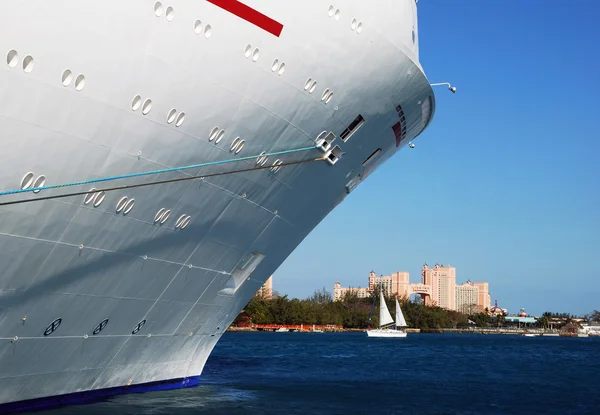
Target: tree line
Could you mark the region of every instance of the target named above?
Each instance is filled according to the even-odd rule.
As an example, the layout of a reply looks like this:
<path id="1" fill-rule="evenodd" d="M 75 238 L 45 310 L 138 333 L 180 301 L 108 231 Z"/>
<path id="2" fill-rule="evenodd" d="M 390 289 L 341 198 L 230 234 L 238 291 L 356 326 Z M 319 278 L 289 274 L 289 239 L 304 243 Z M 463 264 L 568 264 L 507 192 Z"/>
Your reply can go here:
<path id="1" fill-rule="evenodd" d="M 348 293 L 339 301 L 333 301 L 331 294 L 325 288 L 316 291 L 306 299 L 289 298 L 285 295 L 274 293 L 273 298 L 268 300 L 260 297 L 253 297 L 232 324 L 239 326 L 251 323 L 258 324 L 309 325 L 337 325 L 349 329 L 365 329 L 369 325 L 376 328 L 379 323 L 379 305 L 378 294 L 367 298 L 360 298 L 354 293 Z M 418 296 L 416 301 L 412 301 L 408 298 L 399 298 L 399 302 L 409 327 L 430 330 L 446 328 L 463 328 L 472 325 L 479 327 L 502 327 L 506 321 L 504 315 L 494 317 L 490 316 L 488 311 L 463 313 L 434 306 L 424 306 Z M 576 317 L 567 313 L 557 313 L 545 312 L 536 324 L 541 328 L 548 327 L 552 318 L 564 318 L 569 322 Z M 596 311 L 584 317 L 589 320 L 600 322 L 600 312 Z M 386 303 L 393 316 L 395 308 L 395 298 L 386 298 Z"/>
<path id="2" fill-rule="evenodd" d="M 369 324 L 373 327 L 379 326 L 379 305 L 373 296 L 366 298 L 359 298 L 355 293 L 348 293 L 339 301 L 333 301 L 330 293 L 324 288 L 315 292 L 309 297 L 305 299 L 288 298 L 287 295 L 274 295 L 272 299 L 268 300 L 258 297 L 252 298 L 233 323 L 235 325 L 244 325 L 250 322 L 255 324 L 312 325 L 325 325 L 329 324 L 341 326 L 348 329 L 362 329 L 367 328 Z M 407 298 L 400 298 L 399 302 L 408 325 L 413 328 L 430 329 L 436 329 L 450 327 L 464 327 L 468 325 L 468 316 L 457 312 L 435 307 L 424 306 L 418 302 L 412 302 Z M 395 308 L 395 298 L 386 298 L 386 303 L 393 316 Z"/>

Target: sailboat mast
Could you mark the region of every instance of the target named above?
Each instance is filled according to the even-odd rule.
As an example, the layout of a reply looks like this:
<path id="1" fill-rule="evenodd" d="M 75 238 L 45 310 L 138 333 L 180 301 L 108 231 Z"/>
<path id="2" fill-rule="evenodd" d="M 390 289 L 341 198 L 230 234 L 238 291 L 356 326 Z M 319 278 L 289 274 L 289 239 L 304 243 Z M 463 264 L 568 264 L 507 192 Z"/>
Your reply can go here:
<path id="1" fill-rule="evenodd" d="M 368 327 L 366 328 L 370 329 L 371 325 L 371 321 L 376 300 L 376 296 L 373 296 L 373 300 L 372 307 L 370 311 L 368 322 Z"/>

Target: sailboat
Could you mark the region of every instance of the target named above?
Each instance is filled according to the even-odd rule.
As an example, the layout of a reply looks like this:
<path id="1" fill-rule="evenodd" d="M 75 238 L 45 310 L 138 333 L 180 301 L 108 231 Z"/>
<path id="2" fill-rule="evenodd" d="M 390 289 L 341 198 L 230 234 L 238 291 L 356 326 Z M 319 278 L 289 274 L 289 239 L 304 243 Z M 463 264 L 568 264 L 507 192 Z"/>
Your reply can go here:
<path id="1" fill-rule="evenodd" d="M 395 323 L 388 309 L 382 292 L 380 292 L 380 308 L 379 329 L 367 329 L 367 337 L 406 337 L 407 333 L 402 328 L 408 327 L 397 298 L 396 299 L 396 308 Z"/>

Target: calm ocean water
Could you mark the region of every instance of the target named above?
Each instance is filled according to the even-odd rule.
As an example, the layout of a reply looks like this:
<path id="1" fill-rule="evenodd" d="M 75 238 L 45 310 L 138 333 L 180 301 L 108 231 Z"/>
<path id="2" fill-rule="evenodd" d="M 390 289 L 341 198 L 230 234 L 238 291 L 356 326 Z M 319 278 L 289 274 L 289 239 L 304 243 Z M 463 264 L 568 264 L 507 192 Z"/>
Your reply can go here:
<path id="1" fill-rule="evenodd" d="M 205 368 L 201 387 L 189 389 L 120 396 L 104 402 L 78 407 L 68 407 L 43 413 L 51 415 L 72 415 L 84 413 L 93 415 L 160 414 L 189 415 L 222 414 L 361 414 L 371 412 L 379 414 L 425 415 L 600 414 L 600 338 L 563 338 L 486 335 L 442 335 L 410 334 L 404 339 L 368 339 L 364 333 L 226 333 L 216 347 Z"/>

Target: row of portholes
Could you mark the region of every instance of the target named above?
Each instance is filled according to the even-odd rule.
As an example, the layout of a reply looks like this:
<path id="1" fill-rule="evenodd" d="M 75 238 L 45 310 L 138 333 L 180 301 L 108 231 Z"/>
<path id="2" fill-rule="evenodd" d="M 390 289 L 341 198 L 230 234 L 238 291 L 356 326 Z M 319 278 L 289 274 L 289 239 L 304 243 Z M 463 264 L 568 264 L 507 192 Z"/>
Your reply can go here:
<path id="1" fill-rule="evenodd" d="M 18 51 L 14 50 L 10 50 L 7 55 L 7 65 L 11 68 L 16 67 L 19 61 Z M 35 62 L 33 58 L 29 55 L 23 59 L 22 65 L 24 73 L 31 73 L 34 67 Z M 66 69 L 63 73 L 61 79 L 63 86 L 68 87 L 72 82 L 73 78 L 73 74 L 70 69 Z M 79 74 L 75 80 L 75 87 L 77 91 L 81 91 L 85 85 L 85 77 L 83 74 Z"/>
<path id="2" fill-rule="evenodd" d="M 95 192 L 96 188 L 92 188 L 86 195 L 84 198 L 84 205 L 88 205 L 93 202 L 93 206 L 96 207 L 100 206 L 100 205 L 104 200 L 106 195 L 104 191 Z"/>
<path id="3" fill-rule="evenodd" d="M 328 11 L 328 15 L 330 18 L 334 18 L 335 20 L 339 20 L 341 13 L 339 9 L 334 8 L 334 6 L 330 4 Z M 356 30 L 357 34 L 359 34 L 362 32 L 363 26 L 362 22 L 357 21 L 357 19 L 353 18 L 351 22 L 351 30 L 354 31 Z"/>
<path id="4" fill-rule="evenodd" d="M 330 5 L 328 11 L 328 15 L 330 18 L 334 18 L 335 20 L 339 20 L 340 16 L 341 13 L 339 9 L 335 9 L 333 5 Z"/>
<path id="5" fill-rule="evenodd" d="M 245 144 L 245 140 L 243 140 L 239 137 L 236 137 L 233 141 L 230 147 L 230 151 L 236 154 L 240 153 L 243 148 Z"/>
<path id="6" fill-rule="evenodd" d="M 216 125 L 211 131 L 209 135 L 209 142 L 214 141 L 216 145 L 222 140 L 225 134 L 225 130 L 220 128 Z M 245 145 L 245 140 L 243 140 L 239 137 L 236 137 L 233 141 L 230 147 L 230 151 L 236 154 L 239 154 Z"/>
<path id="7" fill-rule="evenodd" d="M 14 68 L 18 65 L 19 61 L 19 56 L 17 50 L 10 50 L 7 55 L 6 60 L 7 64 L 10 68 Z M 35 62 L 32 56 L 28 55 L 23 59 L 22 66 L 24 73 L 31 73 L 34 67 Z"/>
<path id="8" fill-rule="evenodd" d="M 174 121 L 176 127 L 180 127 L 183 123 L 185 118 L 185 112 L 181 112 L 177 115 L 177 110 L 174 108 L 168 112 L 167 117 L 167 123 L 171 125 Z"/>
<path id="9" fill-rule="evenodd" d="M 246 58 L 252 57 L 252 59 L 255 63 L 259 58 L 260 54 L 260 50 L 257 48 L 252 49 L 252 45 L 248 44 L 245 49 L 245 50 L 244 54 Z"/>
<path id="10" fill-rule="evenodd" d="M 362 22 L 358 22 L 354 17 L 351 22 L 351 29 L 352 31 L 356 30 L 356 33 L 359 34 L 362 32 L 363 26 Z"/>
<path id="11" fill-rule="evenodd" d="M 73 74 L 71 70 L 70 69 L 66 69 L 63 73 L 61 79 L 62 83 L 64 87 L 68 87 L 72 82 L 73 78 Z M 74 85 L 77 91 L 81 91 L 85 86 L 85 82 L 86 82 L 84 74 L 80 74 L 76 77 Z"/>
<path id="12" fill-rule="evenodd" d="M 304 90 L 309 92 L 311 95 L 315 90 L 317 85 L 317 81 L 312 79 L 313 78 L 309 77 L 306 82 L 304 88 Z"/>
<path id="13" fill-rule="evenodd" d="M 283 74 L 285 71 L 286 65 L 284 62 L 280 62 L 278 59 L 274 59 L 274 60 L 271 67 L 272 72 L 277 72 L 279 76 L 283 75 Z"/>
<path id="14" fill-rule="evenodd" d="M 281 160 L 277 159 L 273 164 L 271 168 L 271 171 L 274 173 L 278 173 L 280 170 L 283 163 Z"/>
<path id="15" fill-rule="evenodd" d="M 328 104 L 331 100 L 333 97 L 333 91 L 332 91 L 328 88 L 326 88 L 323 93 L 321 99 L 321 101 L 325 102 L 325 104 Z"/>
<path id="16" fill-rule="evenodd" d="M 34 176 L 35 176 L 33 172 L 29 172 L 21 179 L 21 189 L 24 190 L 31 188 L 35 189 L 40 188 L 44 186 L 47 178 L 43 175 L 38 176 L 34 181 Z M 41 190 L 33 190 L 34 193 L 39 193 Z"/>
<path id="17" fill-rule="evenodd" d="M 264 150 L 259 156 L 256 161 L 256 165 L 264 166 L 268 160 L 268 156 L 265 155 L 266 153 Z"/>
<path id="18" fill-rule="evenodd" d="M 59 328 L 62 323 L 62 318 L 57 318 L 50 323 L 47 327 L 44 332 L 44 336 L 48 336 L 53 333 Z M 105 329 L 108 324 L 109 320 L 110 319 L 106 318 L 100 322 L 93 330 L 92 335 L 98 335 L 101 331 Z M 133 335 L 137 334 L 146 323 L 146 319 L 143 319 L 135 326 L 131 333 Z M 84 334 L 84 338 L 88 339 L 88 336 Z"/>
<path id="19" fill-rule="evenodd" d="M 223 138 L 225 134 L 225 130 L 221 129 L 220 130 L 218 126 L 215 126 L 211 131 L 209 135 L 209 142 L 215 141 L 215 144 L 218 144 Z"/>
<path id="20" fill-rule="evenodd" d="M 155 216 L 154 221 L 155 224 L 164 224 L 169 218 L 171 214 L 171 210 L 168 210 L 162 207 Z M 183 214 L 177 219 L 175 227 L 177 229 L 184 229 L 190 224 L 191 220 L 191 216 Z"/>
<path id="21" fill-rule="evenodd" d="M 268 160 L 268 156 L 266 156 L 266 152 L 264 150 L 259 156 L 256 161 L 256 165 L 263 166 L 265 165 Z M 283 163 L 280 159 L 276 159 L 270 168 L 271 172 L 275 173 L 279 172 Z"/>
<path id="22" fill-rule="evenodd" d="M 135 203 L 135 199 L 130 199 L 126 196 L 123 196 L 117 203 L 116 208 L 116 212 L 119 213 L 123 212 L 123 215 L 127 215 L 133 208 Z"/>
<path id="23" fill-rule="evenodd" d="M 147 115 L 150 111 L 152 107 L 152 100 L 148 98 L 142 103 L 142 99 L 140 95 L 136 95 L 133 100 L 131 106 L 133 111 L 137 111 L 141 107 L 143 115 Z"/>
<path id="24" fill-rule="evenodd" d="M 157 1 L 154 5 L 154 13 L 156 17 L 161 17 L 164 11 L 165 11 L 161 2 Z M 168 6 L 166 9 L 165 18 L 166 16 L 167 21 L 171 22 L 174 18 L 174 10 L 172 6 Z"/>
<path id="25" fill-rule="evenodd" d="M 209 39 L 212 35 L 212 29 L 211 25 L 207 24 L 206 24 L 203 29 L 201 19 L 200 21 L 199 19 L 195 21 L 194 26 L 194 32 L 198 35 L 199 35 L 203 33 L 205 38 Z"/>

